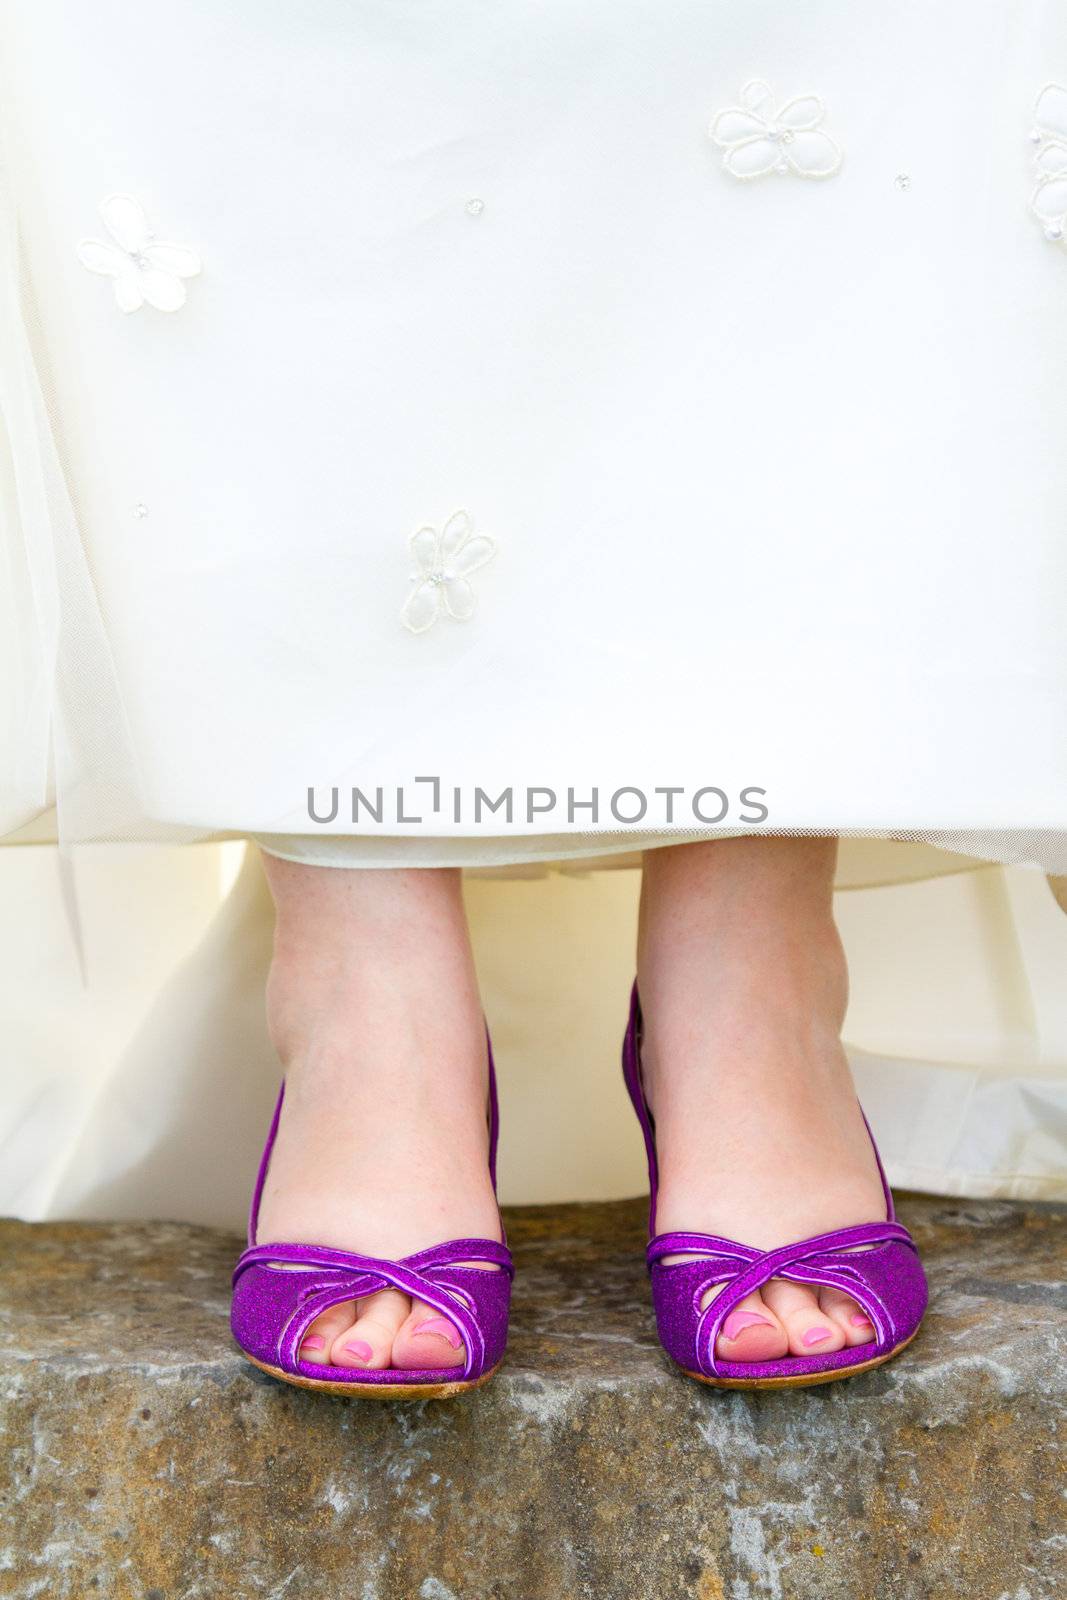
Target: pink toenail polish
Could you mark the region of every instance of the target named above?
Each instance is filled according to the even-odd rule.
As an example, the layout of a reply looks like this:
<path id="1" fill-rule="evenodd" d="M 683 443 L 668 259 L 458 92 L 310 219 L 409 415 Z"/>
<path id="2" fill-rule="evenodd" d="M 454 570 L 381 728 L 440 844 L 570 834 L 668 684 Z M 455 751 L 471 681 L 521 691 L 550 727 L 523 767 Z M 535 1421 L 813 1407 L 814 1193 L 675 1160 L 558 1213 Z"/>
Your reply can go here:
<path id="1" fill-rule="evenodd" d="M 831 1336 L 831 1329 L 819 1326 L 808 1329 L 802 1336 L 802 1343 L 806 1346 L 810 1346 L 820 1342 Z"/>
<path id="2" fill-rule="evenodd" d="M 722 1331 L 725 1337 L 732 1340 L 736 1338 L 745 1328 L 756 1325 L 761 1325 L 773 1326 L 768 1319 L 756 1313 L 743 1311 L 733 1311 L 724 1320 Z"/>
<path id="3" fill-rule="evenodd" d="M 372 1346 L 364 1340 L 354 1339 L 343 1345 L 344 1350 L 365 1362 L 371 1360 L 374 1352 Z"/>
<path id="4" fill-rule="evenodd" d="M 325 1346 L 325 1338 L 315 1335 L 310 1335 L 303 1340 L 301 1346 L 301 1350 L 322 1350 Z"/>
<path id="5" fill-rule="evenodd" d="M 870 1320 L 866 1315 L 857 1312 L 851 1314 L 849 1319 L 851 1325 L 859 1327 L 867 1326 L 871 1326 Z"/>
<path id="6" fill-rule="evenodd" d="M 442 1317 L 435 1317 L 424 1320 L 413 1330 L 415 1335 L 424 1335 L 433 1334 L 444 1338 L 453 1349 L 458 1349 L 462 1341 L 460 1335 L 449 1321 Z"/>

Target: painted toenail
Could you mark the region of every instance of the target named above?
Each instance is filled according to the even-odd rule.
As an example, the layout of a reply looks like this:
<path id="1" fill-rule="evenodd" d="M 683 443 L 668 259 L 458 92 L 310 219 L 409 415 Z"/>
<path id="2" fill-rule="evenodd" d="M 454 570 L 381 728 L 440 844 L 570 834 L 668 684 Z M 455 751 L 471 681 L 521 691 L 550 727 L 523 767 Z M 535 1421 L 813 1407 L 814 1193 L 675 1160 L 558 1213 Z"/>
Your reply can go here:
<path id="1" fill-rule="evenodd" d="M 319 1350 L 325 1348 L 325 1338 L 315 1335 L 310 1335 L 302 1341 L 301 1349 L 306 1350 Z"/>
<path id="2" fill-rule="evenodd" d="M 372 1347 L 368 1342 L 354 1338 L 342 1347 L 346 1352 L 350 1353 L 359 1359 L 366 1362 L 372 1359 L 374 1353 Z"/>
<path id="3" fill-rule="evenodd" d="M 453 1349 L 458 1349 L 462 1341 L 460 1335 L 449 1321 L 442 1317 L 435 1317 L 422 1321 L 413 1331 L 415 1335 L 436 1335 L 445 1339 Z"/>
<path id="4" fill-rule="evenodd" d="M 819 1326 L 808 1329 L 802 1336 L 802 1343 L 806 1346 L 810 1346 L 823 1341 L 831 1336 L 831 1329 Z"/>
<path id="5" fill-rule="evenodd" d="M 850 1324 L 857 1327 L 870 1326 L 872 1325 L 869 1318 L 865 1315 L 857 1312 L 850 1315 Z"/>
<path id="6" fill-rule="evenodd" d="M 756 1313 L 741 1311 L 732 1311 L 724 1321 L 722 1331 L 727 1339 L 735 1339 L 745 1328 L 756 1325 L 761 1325 L 773 1326 L 768 1319 Z"/>

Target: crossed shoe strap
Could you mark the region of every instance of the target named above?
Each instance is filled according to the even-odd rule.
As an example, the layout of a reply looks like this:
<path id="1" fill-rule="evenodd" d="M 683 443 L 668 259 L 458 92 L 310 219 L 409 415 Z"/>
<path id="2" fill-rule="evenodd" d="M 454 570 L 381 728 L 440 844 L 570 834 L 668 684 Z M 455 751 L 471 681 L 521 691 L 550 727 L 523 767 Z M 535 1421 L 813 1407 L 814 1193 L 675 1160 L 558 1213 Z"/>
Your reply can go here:
<path id="1" fill-rule="evenodd" d="M 301 1294 L 300 1311 L 291 1318 L 279 1337 L 278 1356 L 283 1367 L 294 1368 L 307 1327 L 329 1306 L 392 1288 L 430 1305 L 457 1326 L 462 1334 L 466 1353 L 462 1374 L 465 1379 L 480 1373 L 485 1360 L 485 1342 L 472 1297 L 465 1290 L 448 1283 L 447 1270 L 473 1262 L 485 1262 L 513 1276 L 514 1269 L 510 1252 L 501 1242 L 484 1239 L 460 1239 L 437 1245 L 395 1261 L 325 1247 L 280 1243 L 251 1246 L 240 1257 L 233 1274 L 234 1286 L 249 1267 L 302 1268 L 310 1270 L 315 1282 Z M 438 1274 L 444 1275 L 444 1283 L 437 1282 Z"/>
<path id="2" fill-rule="evenodd" d="M 889 1311 L 861 1269 L 862 1254 L 855 1264 L 839 1260 L 841 1252 L 893 1242 L 903 1243 L 915 1249 L 910 1233 L 899 1223 L 887 1221 L 835 1230 L 765 1252 L 715 1235 L 680 1232 L 661 1234 L 648 1245 L 647 1258 L 650 1268 L 668 1256 L 708 1257 L 708 1284 L 721 1283 L 725 1285 L 700 1316 L 695 1335 L 697 1361 L 704 1374 L 715 1377 L 720 1367 L 714 1348 L 723 1323 L 740 1302 L 775 1277 L 785 1277 L 800 1283 L 837 1287 L 857 1301 L 874 1325 L 879 1345 L 889 1343 L 893 1330 Z"/>

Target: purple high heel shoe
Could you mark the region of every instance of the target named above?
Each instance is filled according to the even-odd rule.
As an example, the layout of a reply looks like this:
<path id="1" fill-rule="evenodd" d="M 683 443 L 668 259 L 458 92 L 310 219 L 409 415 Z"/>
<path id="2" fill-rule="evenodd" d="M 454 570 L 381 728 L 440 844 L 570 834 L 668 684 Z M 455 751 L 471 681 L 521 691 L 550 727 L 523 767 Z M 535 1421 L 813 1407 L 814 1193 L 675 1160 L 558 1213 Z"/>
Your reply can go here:
<path id="1" fill-rule="evenodd" d="M 626 1085 L 644 1133 L 651 1190 L 647 1257 L 660 1342 L 670 1357 L 693 1379 L 732 1390 L 816 1385 L 869 1370 L 895 1357 L 916 1335 L 928 1300 L 925 1274 L 912 1236 L 895 1218 L 892 1197 L 872 1134 L 872 1143 L 886 1200 L 887 1220 L 835 1230 L 765 1252 L 719 1236 L 693 1232 L 655 1233 L 658 1168 L 653 1121 L 644 1094 L 640 1061 L 641 1009 L 635 984 L 622 1059 Z M 853 1298 L 874 1325 L 874 1340 L 825 1354 L 755 1362 L 730 1362 L 716 1355 L 716 1340 L 726 1318 L 743 1299 L 776 1276 L 812 1286 L 834 1286 Z M 708 1287 L 725 1285 L 703 1311 L 699 1304 Z M 668 1263 L 664 1258 L 675 1256 L 699 1258 Z"/>
<path id="2" fill-rule="evenodd" d="M 283 1081 L 253 1191 L 248 1232 L 249 1244 L 234 1268 L 231 1327 L 236 1342 L 248 1360 L 272 1376 L 299 1387 L 338 1394 L 380 1398 L 447 1398 L 485 1384 L 500 1364 L 506 1342 L 513 1263 L 507 1244 L 487 1239 L 460 1239 L 438 1244 L 395 1261 L 336 1249 L 293 1243 L 256 1244 L 258 1212 L 286 1091 Z M 391 1287 L 428 1304 L 454 1324 L 461 1333 L 466 1353 L 462 1367 L 415 1369 L 347 1369 L 300 1360 L 300 1346 L 312 1322 L 331 1306 Z M 498 1108 L 492 1050 L 489 1044 L 489 1167 L 495 1191 Z M 496 1271 L 462 1265 L 471 1261 L 486 1263 Z"/>

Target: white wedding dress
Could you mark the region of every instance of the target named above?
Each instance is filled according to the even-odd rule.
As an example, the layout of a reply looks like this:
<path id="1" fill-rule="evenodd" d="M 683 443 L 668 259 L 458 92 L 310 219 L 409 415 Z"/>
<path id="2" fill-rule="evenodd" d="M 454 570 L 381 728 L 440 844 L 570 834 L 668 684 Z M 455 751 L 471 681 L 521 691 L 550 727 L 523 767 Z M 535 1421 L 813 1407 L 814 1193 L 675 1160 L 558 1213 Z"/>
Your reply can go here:
<path id="1" fill-rule="evenodd" d="M 60 828 L 72 839 L 256 834 L 319 859 L 492 863 L 626 851 L 700 831 L 820 830 L 931 841 L 970 855 L 1067 867 L 1067 88 L 1067 9 L 1057 0 L 736 0 L 436 0 L 416 6 L 391 0 L 200 0 L 132 12 L 124 0 L 7 0 L 0 15 L 4 157 L 0 405 L 7 443 L 3 474 L 5 823 L 26 826 L 58 792 Z"/>
<path id="2" fill-rule="evenodd" d="M 0 1207 L 26 1215 L 166 1215 L 234 1223 L 245 1200 L 275 1069 L 260 1017 L 271 910 L 253 858 L 234 887 L 231 839 L 256 835 L 282 854 L 336 864 L 461 863 L 518 877 L 551 862 L 616 864 L 697 831 L 840 831 L 843 928 L 855 982 L 849 1029 L 858 1081 L 895 1181 L 955 1194 L 1061 1196 L 1067 1065 L 1064 920 L 1039 874 L 982 860 L 1067 870 L 1067 12 L 1059 0 L 189 0 L 3 0 L 0 4 L 0 834 L 78 845 L 57 882 L 53 851 L 10 850 L 0 864 L 0 1003 L 16 1068 L 0 1085 L 0 1138 L 9 1154 Z M 471 915 L 504 1078 L 507 1199 L 629 1193 L 643 1181 L 625 1107 L 602 1093 L 631 962 L 634 874 L 471 884 Z M 75 904 L 86 987 L 73 956 L 63 905 Z"/>

